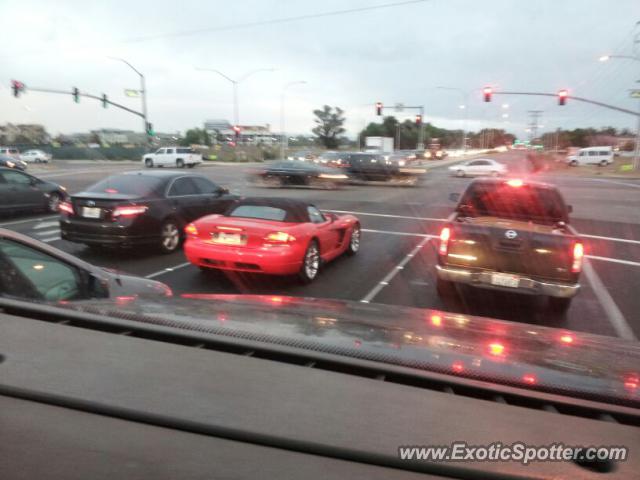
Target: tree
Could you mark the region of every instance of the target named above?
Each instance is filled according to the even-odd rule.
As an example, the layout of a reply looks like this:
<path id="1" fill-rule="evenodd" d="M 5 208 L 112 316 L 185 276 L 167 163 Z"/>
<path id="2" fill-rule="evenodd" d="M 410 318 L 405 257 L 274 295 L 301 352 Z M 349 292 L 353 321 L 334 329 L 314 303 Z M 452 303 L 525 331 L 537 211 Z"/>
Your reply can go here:
<path id="1" fill-rule="evenodd" d="M 339 136 L 346 131 L 343 127 L 345 122 L 344 111 L 338 107 L 335 107 L 335 111 L 329 105 L 324 105 L 322 109 L 313 110 L 315 117 L 314 122 L 318 125 L 312 129 L 312 133 L 316 136 L 318 142 L 322 144 L 327 148 L 337 148 L 339 144 Z"/>
<path id="2" fill-rule="evenodd" d="M 195 145 L 204 145 L 211 146 L 211 139 L 209 133 L 204 129 L 195 128 L 187 130 L 184 138 L 179 141 L 180 145 L 184 146 Z"/>

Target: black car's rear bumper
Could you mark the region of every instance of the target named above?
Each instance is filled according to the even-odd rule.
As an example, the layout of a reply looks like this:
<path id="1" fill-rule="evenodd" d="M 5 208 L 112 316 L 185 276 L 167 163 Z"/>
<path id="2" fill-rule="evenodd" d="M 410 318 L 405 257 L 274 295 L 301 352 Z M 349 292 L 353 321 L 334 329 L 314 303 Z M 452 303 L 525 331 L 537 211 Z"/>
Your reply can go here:
<path id="1" fill-rule="evenodd" d="M 115 224 L 107 224 L 100 222 L 90 222 L 79 220 L 72 220 L 62 218 L 60 222 L 61 238 L 70 241 L 78 243 L 88 244 L 116 246 L 129 246 L 149 244 L 157 242 L 161 239 L 159 235 L 140 234 L 137 228 Z"/>
<path id="2" fill-rule="evenodd" d="M 436 265 L 437 276 L 442 280 L 469 285 L 476 287 L 497 290 L 533 295 L 542 295 L 563 298 L 570 298 L 576 295 L 580 288 L 580 284 L 561 283 L 544 280 L 539 280 L 524 276 L 519 276 L 519 285 L 516 287 L 506 287 L 494 285 L 491 280 L 492 274 L 498 272 L 484 271 L 474 271 L 466 269 L 439 265 Z"/>

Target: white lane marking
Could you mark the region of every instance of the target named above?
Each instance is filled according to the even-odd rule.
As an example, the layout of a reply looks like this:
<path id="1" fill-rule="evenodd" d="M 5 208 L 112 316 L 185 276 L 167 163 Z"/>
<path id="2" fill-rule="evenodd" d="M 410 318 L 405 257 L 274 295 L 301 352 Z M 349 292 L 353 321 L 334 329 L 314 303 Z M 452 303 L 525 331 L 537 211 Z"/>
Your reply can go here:
<path id="1" fill-rule="evenodd" d="M 591 255 L 585 255 L 586 258 L 609 262 L 622 264 L 627 265 L 640 267 L 640 262 L 636 262 L 628 260 L 618 259 L 614 258 L 597 256 Z"/>
<path id="2" fill-rule="evenodd" d="M 0 223 L 0 227 L 22 224 L 32 222 L 38 222 L 58 217 L 58 215 L 52 215 L 50 216 L 38 218 L 34 218 L 21 220 L 2 223 Z"/>
<path id="3" fill-rule="evenodd" d="M 41 241 L 45 243 L 50 243 L 56 241 L 61 240 L 61 239 L 60 235 L 56 235 L 46 238 L 38 239 Z"/>
<path id="4" fill-rule="evenodd" d="M 153 273 L 149 275 L 145 276 L 145 278 L 150 279 L 166 274 L 185 267 L 191 265 L 191 263 L 187 262 L 180 264 L 172 267 L 166 268 L 160 271 Z"/>
<path id="5" fill-rule="evenodd" d="M 57 234 L 61 231 L 57 228 L 55 229 L 47 230 L 43 231 L 39 231 L 35 232 L 36 235 L 42 237 L 46 237 Z"/>
<path id="6" fill-rule="evenodd" d="M 445 218 L 419 217 L 411 216 L 407 216 L 388 214 L 372 213 L 368 212 L 350 211 L 338 210 L 326 209 L 322 209 L 330 212 L 341 213 L 358 215 L 369 216 L 373 216 L 391 218 L 397 218 L 428 221 L 441 222 L 448 220 Z"/>
<path id="7" fill-rule="evenodd" d="M 585 276 L 590 283 L 593 291 L 600 303 L 616 333 L 620 337 L 629 340 L 638 340 L 628 323 L 601 280 L 593 268 L 589 260 L 585 260 L 583 267 L 583 271 Z"/>
<path id="8" fill-rule="evenodd" d="M 35 230 L 37 230 L 57 226 L 55 227 L 59 226 L 59 222 L 58 220 L 55 220 L 51 221 L 45 221 L 41 222 L 32 228 Z"/>
<path id="9" fill-rule="evenodd" d="M 374 213 L 370 212 L 350 211 L 326 209 L 322 209 L 326 211 L 338 213 L 366 216 L 372 216 L 388 218 L 395 218 L 439 222 L 443 222 L 447 220 L 447 218 L 417 217 L 413 216 L 409 216 L 386 214 Z M 590 238 L 626 243 L 636 244 L 640 244 L 640 240 L 634 240 L 615 237 L 600 236 L 581 233 L 580 236 Z"/>
<path id="10" fill-rule="evenodd" d="M 634 240 L 612 237 L 600 236 L 596 235 L 592 235 L 581 233 L 580 232 L 580 236 L 586 238 L 591 238 L 605 240 L 621 242 L 625 243 L 636 244 L 640 245 L 640 241 L 638 240 Z"/>
<path id="11" fill-rule="evenodd" d="M 587 180 L 598 182 L 615 184 L 617 185 L 621 185 L 636 188 L 640 188 L 640 184 L 629 183 L 611 180 L 605 179 L 603 179 L 587 178 Z"/>
<path id="12" fill-rule="evenodd" d="M 390 283 L 390 282 L 404 267 L 424 246 L 430 239 L 429 237 L 425 237 L 414 247 L 410 253 L 406 255 L 399 264 L 395 267 L 370 291 L 360 300 L 363 303 L 368 303 L 375 298 L 376 295 L 386 286 Z"/>

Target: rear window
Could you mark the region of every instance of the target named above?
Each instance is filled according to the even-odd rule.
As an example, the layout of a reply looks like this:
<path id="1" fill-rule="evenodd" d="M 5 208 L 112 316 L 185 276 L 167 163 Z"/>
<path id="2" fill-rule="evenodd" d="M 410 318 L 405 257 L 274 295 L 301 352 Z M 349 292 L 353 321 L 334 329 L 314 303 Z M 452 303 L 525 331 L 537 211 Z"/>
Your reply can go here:
<path id="1" fill-rule="evenodd" d="M 177 151 L 177 153 L 188 154 L 192 154 L 196 153 L 193 149 L 189 148 L 178 148 Z"/>
<path id="2" fill-rule="evenodd" d="M 147 196 L 160 190 L 163 180 L 160 178 L 142 175 L 121 175 L 108 178 L 97 183 L 85 190 L 91 193 L 103 193 L 122 194 L 142 196 Z"/>
<path id="3" fill-rule="evenodd" d="M 280 208 L 258 205 L 240 205 L 232 210 L 228 215 L 232 217 L 241 217 L 277 221 L 284 221 L 287 215 L 286 210 Z"/>
<path id="4" fill-rule="evenodd" d="M 520 220 L 538 223 L 554 223 L 558 221 L 568 221 L 566 207 L 562 198 L 556 190 L 531 186 L 525 184 L 519 187 L 514 187 L 503 183 L 489 184 L 471 184 L 462 199 L 459 208 L 464 208 L 464 215 L 474 217 L 487 216 Z"/>

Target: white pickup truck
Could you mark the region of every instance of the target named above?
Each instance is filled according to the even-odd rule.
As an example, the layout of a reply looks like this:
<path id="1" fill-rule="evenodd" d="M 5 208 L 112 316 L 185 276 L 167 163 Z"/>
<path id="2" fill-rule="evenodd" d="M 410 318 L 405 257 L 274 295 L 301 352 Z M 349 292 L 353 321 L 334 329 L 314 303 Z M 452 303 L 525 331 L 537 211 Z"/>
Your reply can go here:
<path id="1" fill-rule="evenodd" d="M 202 163 L 202 155 L 196 152 L 192 149 L 188 147 L 164 147 L 158 149 L 156 152 L 143 155 L 142 160 L 143 164 L 148 168 L 156 166 L 162 167 L 167 166 L 182 168 L 186 166 L 192 168 Z"/>

